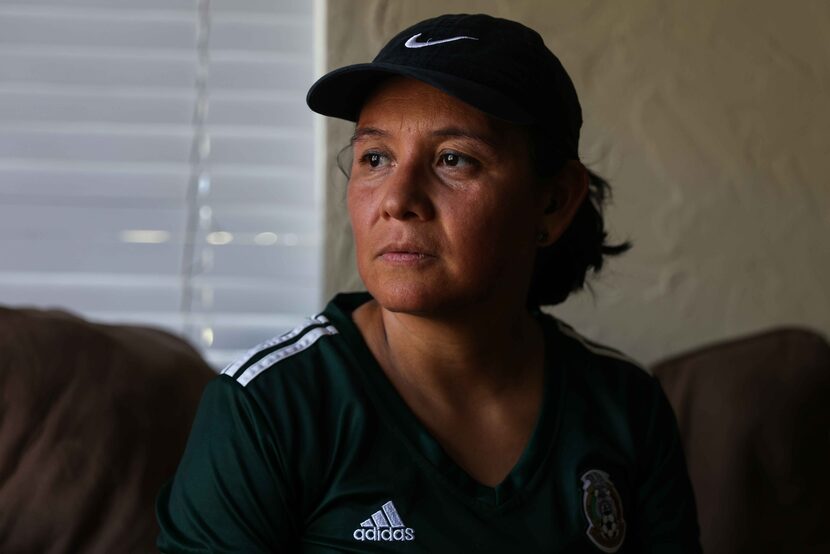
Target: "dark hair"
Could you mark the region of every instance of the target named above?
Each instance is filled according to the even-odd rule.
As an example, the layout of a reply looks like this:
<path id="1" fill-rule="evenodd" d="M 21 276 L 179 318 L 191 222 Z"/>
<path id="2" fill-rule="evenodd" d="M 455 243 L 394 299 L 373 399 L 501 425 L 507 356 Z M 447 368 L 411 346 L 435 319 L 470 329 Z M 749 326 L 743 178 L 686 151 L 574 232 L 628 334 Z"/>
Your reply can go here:
<path id="1" fill-rule="evenodd" d="M 629 250 L 632 246 L 629 240 L 619 244 L 608 244 L 602 210 L 611 197 L 611 188 L 608 182 L 589 170 L 589 186 L 588 193 L 570 225 L 559 239 L 551 245 L 538 250 L 526 304 L 533 308 L 543 305 L 555 305 L 564 301 L 571 293 L 582 289 L 585 285 L 587 272 L 599 273 L 607 256 L 617 256 Z M 559 150 L 541 134 L 530 131 L 531 161 L 537 174 L 541 177 L 551 176 L 561 169 L 564 163 L 562 155 L 549 155 Z"/>

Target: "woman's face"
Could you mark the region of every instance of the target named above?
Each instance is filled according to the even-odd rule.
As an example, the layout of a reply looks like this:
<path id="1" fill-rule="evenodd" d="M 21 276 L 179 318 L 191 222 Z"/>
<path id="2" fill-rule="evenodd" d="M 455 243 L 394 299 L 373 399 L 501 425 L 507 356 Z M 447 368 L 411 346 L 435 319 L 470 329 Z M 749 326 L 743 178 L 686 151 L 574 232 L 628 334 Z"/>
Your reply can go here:
<path id="1" fill-rule="evenodd" d="M 384 308 L 393 311 L 423 314 L 450 313 L 474 305 L 501 309 L 524 305 L 545 210 L 550 200 L 551 188 L 542 185 L 531 170 L 527 135 L 517 126 L 497 121 L 470 106 L 416 80 L 397 78 L 386 81 L 362 108 L 353 141 L 354 156 L 348 190 L 348 206 L 355 237 L 358 268 L 367 289 Z"/>

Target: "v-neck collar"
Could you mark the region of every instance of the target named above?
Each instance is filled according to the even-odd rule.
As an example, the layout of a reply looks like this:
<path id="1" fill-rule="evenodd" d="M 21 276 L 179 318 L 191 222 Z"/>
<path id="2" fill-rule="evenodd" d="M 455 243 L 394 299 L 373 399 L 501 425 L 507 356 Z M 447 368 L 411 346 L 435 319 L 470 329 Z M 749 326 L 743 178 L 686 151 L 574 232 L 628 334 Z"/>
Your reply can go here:
<path id="1" fill-rule="evenodd" d="M 346 293 L 335 296 L 326 311 L 350 346 L 352 355 L 372 401 L 381 413 L 382 418 L 412 450 L 420 464 L 431 468 L 452 488 L 481 507 L 501 508 L 522 495 L 522 491 L 531 489 L 537 479 L 541 477 L 556 438 L 563 400 L 565 372 L 553 360 L 555 351 L 558 359 L 563 342 L 550 317 L 539 312 L 534 314 L 542 325 L 545 343 L 544 360 L 544 378 L 542 402 L 533 431 L 519 459 L 503 481 L 494 487 L 484 485 L 472 477 L 454 461 L 409 408 L 373 356 L 351 316 L 355 309 L 372 298 L 368 293 Z"/>

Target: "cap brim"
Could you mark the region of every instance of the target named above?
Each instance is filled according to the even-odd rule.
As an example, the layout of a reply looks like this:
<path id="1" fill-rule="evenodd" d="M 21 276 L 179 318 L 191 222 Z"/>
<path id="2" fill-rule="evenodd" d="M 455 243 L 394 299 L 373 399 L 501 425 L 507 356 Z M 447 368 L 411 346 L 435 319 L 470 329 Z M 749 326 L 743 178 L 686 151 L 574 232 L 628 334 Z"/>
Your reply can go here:
<path id="1" fill-rule="evenodd" d="M 449 74 L 415 67 L 384 63 L 363 63 L 339 68 L 323 76 L 312 85 L 306 99 L 308 106 L 314 111 L 323 115 L 357 122 L 363 105 L 368 97 L 381 81 L 392 76 L 405 76 L 424 82 L 496 118 L 520 124 L 531 124 L 535 121 L 530 114 L 507 97 L 484 86 Z"/>

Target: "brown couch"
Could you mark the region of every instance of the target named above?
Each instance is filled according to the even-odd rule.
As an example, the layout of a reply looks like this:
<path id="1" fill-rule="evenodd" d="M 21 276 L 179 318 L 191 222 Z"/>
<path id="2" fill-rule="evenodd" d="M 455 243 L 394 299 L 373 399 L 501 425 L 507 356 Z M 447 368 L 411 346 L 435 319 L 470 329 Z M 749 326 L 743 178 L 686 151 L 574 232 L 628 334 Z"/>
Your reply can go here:
<path id="1" fill-rule="evenodd" d="M 830 442 L 830 346 L 822 336 L 804 329 L 782 328 L 704 348 L 660 362 L 654 369 L 676 412 L 698 506 L 702 543 L 706 554 L 830 553 Z"/>
<path id="2" fill-rule="evenodd" d="M 202 388 L 214 373 L 187 343 L 167 333 L 150 328 L 93 324 L 63 312 L 0 308 L 0 553 L 134 553 L 155 552 L 154 542 L 157 531 L 152 501 L 161 485 L 176 470 Z"/>

